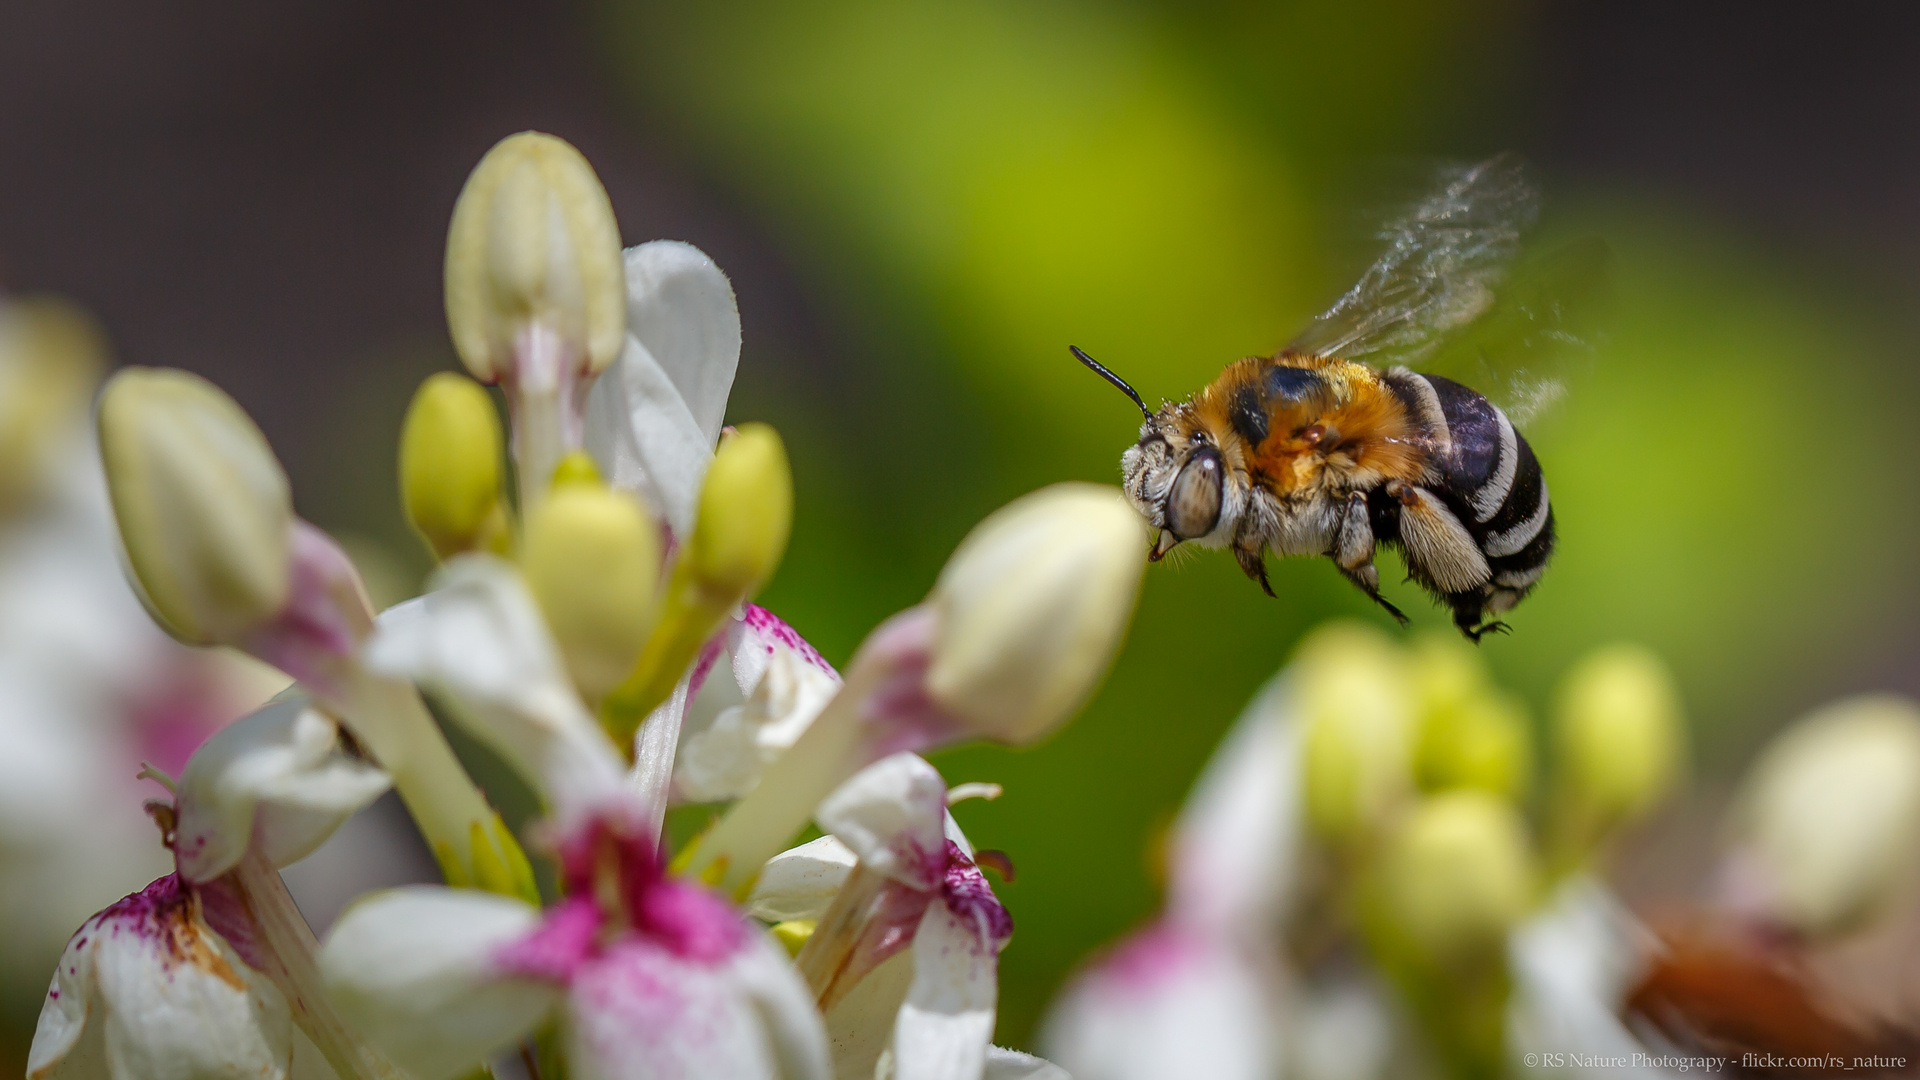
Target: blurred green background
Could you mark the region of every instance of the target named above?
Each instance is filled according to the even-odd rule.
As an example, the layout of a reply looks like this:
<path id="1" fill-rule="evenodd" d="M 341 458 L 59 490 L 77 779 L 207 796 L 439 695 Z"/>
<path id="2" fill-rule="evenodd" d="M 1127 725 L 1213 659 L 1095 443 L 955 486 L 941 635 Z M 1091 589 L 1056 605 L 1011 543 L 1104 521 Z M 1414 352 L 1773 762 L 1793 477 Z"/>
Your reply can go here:
<path id="1" fill-rule="evenodd" d="M 1235 357 L 1274 350 L 1366 265 L 1364 197 L 1408 162 L 1521 149 L 1543 165 L 1552 232 L 1602 234 L 1616 252 L 1618 306 L 1607 342 L 1566 403 L 1527 430 L 1550 480 L 1563 546 L 1543 584 L 1482 651 L 1501 678 L 1540 705 L 1572 658 L 1600 643 L 1633 638 L 1660 650 L 1681 678 L 1704 772 L 1729 777 L 1766 732 L 1812 704 L 1853 688 L 1912 689 L 1917 514 L 1912 213 L 1901 202 L 1916 157 L 1904 119 L 1920 83 L 1882 84 L 1898 34 L 1867 18 L 1838 37 L 1754 11 L 1740 27 L 1667 17 L 1655 8 L 1374 0 L 1353 4 L 892 2 L 424 6 L 404 14 L 366 3 L 168 17 L 156 6 L 89 1 L 77 15 L 42 14 L 0 51 L 0 132 L 28 150 L 0 163 L 0 253 L 9 286 L 60 289 L 99 309 L 130 360 L 206 371 L 252 408 L 287 458 L 305 514 L 388 550 L 403 580 L 425 569 L 394 502 L 391 454 L 406 395 L 427 371 L 453 364 L 437 314 L 441 233 L 463 173 L 499 135 L 536 126 L 575 140 L 603 172 L 630 243 L 665 235 L 702 245 L 735 277 L 747 340 L 729 418 L 772 421 L 790 441 L 799 501 L 792 549 L 764 600 L 839 664 L 877 621 L 920 598 L 966 528 L 1010 497 L 1061 478 L 1113 482 L 1138 416 L 1065 352 L 1080 344 L 1154 399 L 1184 397 Z M 1221 554 L 1151 569 L 1131 637 L 1105 689 L 1066 732 L 1033 751 L 963 748 L 935 759 L 950 781 L 997 780 L 1006 797 L 959 810 L 976 844 L 1008 850 L 1020 872 L 1002 891 L 1018 930 L 1004 957 L 999 1041 L 1020 1046 L 1073 963 L 1150 915 L 1158 899 L 1148 851 L 1219 735 L 1308 625 L 1337 614 L 1385 620 L 1321 561 L 1275 564 L 1270 601 Z M 1421 628 L 1447 624 L 1408 584 L 1388 587 Z M 1837 84 L 1806 86 L 1826 48 L 1857 61 Z M 71 20 L 127 14 L 107 32 Z"/>

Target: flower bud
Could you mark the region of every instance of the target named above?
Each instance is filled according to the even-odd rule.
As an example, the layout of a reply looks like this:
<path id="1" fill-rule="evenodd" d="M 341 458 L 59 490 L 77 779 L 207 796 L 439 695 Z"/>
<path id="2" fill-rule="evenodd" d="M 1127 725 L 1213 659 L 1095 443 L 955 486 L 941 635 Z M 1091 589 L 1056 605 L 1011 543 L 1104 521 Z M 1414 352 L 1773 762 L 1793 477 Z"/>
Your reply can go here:
<path id="1" fill-rule="evenodd" d="M 533 323 L 549 328 L 580 354 L 582 370 L 598 373 L 609 365 L 624 345 L 625 285 L 618 230 L 611 204 L 593 169 L 573 146 L 551 135 L 524 131 L 494 145 L 469 176 L 456 204 L 448 236 L 445 279 L 448 320 L 455 347 L 470 372 L 482 382 L 496 382 L 512 372 L 514 338 Z"/>
<path id="2" fill-rule="evenodd" d="M 1906 698 L 1876 694 L 1830 704 L 1801 720 L 1773 741 L 1750 772 L 1739 807 L 1741 831 L 1766 868 L 1776 915 L 1806 933 L 1825 934 L 1846 930 L 1880 910 L 1911 874 L 1920 844 L 1920 708 Z"/>
<path id="3" fill-rule="evenodd" d="M 84 312 L 61 301 L 45 298 L 0 303 L 0 514 L 33 492 L 41 480 L 50 445 L 68 425 L 77 426 L 108 349 L 100 329 Z"/>
<path id="4" fill-rule="evenodd" d="M 772 574 L 784 552 L 791 525 L 793 501 L 791 474 L 783 444 L 775 430 L 763 424 L 747 424 L 722 441 L 704 477 L 693 532 L 675 563 L 651 635 L 627 677 L 606 696 L 602 718 L 616 742 L 628 746 L 639 723 L 668 696 L 706 642 L 741 603 L 749 599 Z"/>
<path id="5" fill-rule="evenodd" d="M 1440 791 L 1461 787 L 1476 788 L 1514 800 L 1524 799 L 1532 784 L 1532 744 L 1525 706 L 1517 696 L 1490 687 L 1463 699 L 1427 711 L 1421 722 L 1414 771 L 1423 790 Z"/>
<path id="6" fill-rule="evenodd" d="M 440 558 L 484 547 L 505 538 L 506 520 L 501 494 L 502 433 L 497 413 L 485 390 L 473 381 L 447 371 L 431 375 L 416 392 L 403 423 L 399 460 L 401 494 L 408 519 Z"/>
<path id="7" fill-rule="evenodd" d="M 661 562 L 659 530 L 635 497 L 594 483 L 575 482 L 557 486 L 528 519 L 521 555 L 521 568 L 565 659 L 570 675 L 586 700 L 597 701 L 630 673 L 651 630 L 655 589 Z"/>
<path id="8" fill-rule="evenodd" d="M 784 552 L 791 528 L 793 505 L 791 472 L 784 446 L 776 431 L 763 423 L 743 424 L 733 436 L 722 440 L 706 473 L 700 494 L 698 515 L 685 557 L 695 580 L 713 592 L 747 598 L 772 575 Z"/>
<path id="9" fill-rule="evenodd" d="M 931 698 L 982 736 L 1010 744 L 1030 743 L 1046 735 L 1089 698 L 1113 660 L 1130 621 L 1144 571 L 1147 541 L 1139 518 L 1115 488 L 1082 483 L 1059 483 L 1018 499 L 986 518 L 963 540 L 943 570 L 929 598 L 938 620 L 925 686 Z"/>
<path id="10" fill-rule="evenodd" d="M 1378 631 L 1361 624 L 1336 623 L 1316 631 L 1300 648 L 1290 668 L 1296 675 L 1305 730 L 1304 756 L 1306 820 L 1322 838 L 1337 842 L 1351 841 L 1381 825 L 1411 790 L 1412 712 L 1405 661 L 1393 643 Z"/>
<path id="11" fill-rule="evenodd" d="M 233 400 L 199 376 L 176 370 L 128 368 L 111 378 L 101 396 L 98 421 L 100 443 L 112 502 L 137 591 L 157 619 L 179 639 L 196 644 L 231 643 L 279 612 L 288 601 L 292 513 L 288 480 L 259 429 Z"/>
<path id="12" fill-rule="evenodd" d="M 1496 949 L 1506 931 L 1526 914 L 1533 890 L 1533 872 L 1524 822 L 1512 804 L 1483 791 L 1459 790 L 1424 799 L 1402 822 L 1387 846 L 1380 871 L 1382 913 L 1423 961 L 1448 965 Z"/>
<path id="13" fill-rule="evenodd" d="M 1603 825 L 1635 817 L 1652 807 L 1672 788 L 1682 770 L 1684 754 L 1681 708 L 1669 672 L 1656 655 L 1641 646 L 1620 643 L 1588 654 L 1568 675 L 1560 691 L 1555 728 L 1567 795 L 1585 818 Z"/>

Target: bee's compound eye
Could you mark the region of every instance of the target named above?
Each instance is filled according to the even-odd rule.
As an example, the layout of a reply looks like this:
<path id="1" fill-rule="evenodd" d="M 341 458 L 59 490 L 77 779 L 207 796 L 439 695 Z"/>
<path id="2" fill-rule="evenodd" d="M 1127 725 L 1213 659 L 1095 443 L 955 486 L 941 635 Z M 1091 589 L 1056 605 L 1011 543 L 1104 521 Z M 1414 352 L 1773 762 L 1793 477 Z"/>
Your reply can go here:
<path id="1" fill-rule="evenodd" d="M 1166 527 L 1178 538 L 1186 540 L 1205 536 L 1213 530 L 1220 517 L 1223 495 L 1222 464 L 1216 451 L 1208 449 L 1194 453 L 1182 468 L 1169 491 L 1165 506 Z"/>

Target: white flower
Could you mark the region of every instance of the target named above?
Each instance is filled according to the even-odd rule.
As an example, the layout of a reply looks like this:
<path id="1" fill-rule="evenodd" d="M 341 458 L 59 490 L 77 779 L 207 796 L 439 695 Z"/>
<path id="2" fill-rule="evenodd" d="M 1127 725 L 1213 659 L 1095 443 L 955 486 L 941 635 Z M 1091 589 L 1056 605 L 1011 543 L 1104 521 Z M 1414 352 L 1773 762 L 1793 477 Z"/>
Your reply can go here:
<path id="1" fill-rule="evenodd" d="M 821 804 L 817 818 L 833 835 L 774 859 L 750 903 L 762 917 L 819 918 L 819 925 L 795 961 L 824 1008 L 839 1077 L 887 1075 L 905 1080 L 972 1080 L 982 1075 L 990 1049 L 997 998 L 997 955 L 1011 935 L 1011 921 L 975 864 L 971 848 L 946 812 L 948 792 L 938 773 L 921 758 L 902 752 L 859 772 Z M 833 899 L 821 907 L 822 893 L 830 891 Z"/>
<path id="2" fill-rule="evenodd" d="M 1256 1080 L 1277 1074 L 1282 1059 L 1283 981 L 1271 928 L 1280 925 L 1295 886 L 1291 877 L 1301 841 L 1301 726 L 1292 681 L 1283 675 L 1267 684 L 1216 751 L 1174 827 L 1168 908 L 1157 923 L 1129 939 L 1070 983 L 1043 1025 L 1042 1048 L 1079 1080 L 1122 1080 L 1182 1077 Z"/>
<path id="3" fill-rule="evenodd" d="M 1517 1054 L 1590 1055 L 1609 1060 L 1647 1054 L 1649 1048 L 1631 1033 L 1620 1018 L 1626 995 L 1641 975 L 1656 942 L 1598 880 L 1578 876 L 1560 885 L 1546 908 L 1509 935 L 1508 955 L 1514 990 L 1508 1007 L 1507 1030 L 1510 1051 Z M 1670 1075 L 1665 1071 L 1643 1066 L 1581 1069 L 1576 1060 L 1562 1071 L 1650 1077 Z"/>
<path id="4" fill-rule="evenodd" d="M 38 1024 L 28 1063 L 29 1080 L 104 1077 L 120 1080 L 151 1078 L 219 1078 L 223 1080 L 282 1080 L 291 1070 L 292 1026 L 287 1001 L 264 975 L 246 963 L 226 940 L 206 926 L 197 892 L 170 874 L 89 919 L 76 934 L 61 959 Z"/>
<path id="5" fill-rule="evenodd" d="M 544 913 L 512 899 L 423 887 L 380 894 L 350 909 L 331 933 L 320 957 L 329 991 L 374 1045 L 425 1080 L 446 1080 L 524 1038 L 557 1013 L 574 1075 L 612 1080 L 700 1076 L 726 1080 L 824 1080 L 828 1073 L 826 1040 L 810 998 L 780 949 L 716 896 L 662 874 L 650 839 L 634 835 L 632 819 L 595 818 L 561 840 L 566 900 Z"/>
<path id="6" fill-rule="evenodd" d="M 290 1021 L 298 1022 L 344 1080 L 363 1080 L 375 1069 L 333 1015 L 312 975 L 312 938 L 276 870 L 315 849 L 342 821 L 380 795 L 389 784 L 384 774 L 341 753 L 334 722 L 291 696 L 231 725 L 209 740 L 187 763 L 174 804 L 155 814 L 172 832 L 178 870 L 88 920 L 74 936 L 55 971 L 30 1054 L 33 1077 L 108 1075 L 118 1080 L 146 1077 L 283 1077 L 291 1067 Z"/>
<path id="7" fill-rule="evenodd" d="M 675 793 L 689 803 L 741 797 L 757 783 L 762 769 L 793 744 L 839 688 L 840 680 L 832 671 L 785 644 L 773 644 L 769 654 L 736 646 L 735 656 L 765 656 L 763 673 L 752 683 L 746 701 L 723 709 L 705 730 L 684 735 L 675 776 Z"/>

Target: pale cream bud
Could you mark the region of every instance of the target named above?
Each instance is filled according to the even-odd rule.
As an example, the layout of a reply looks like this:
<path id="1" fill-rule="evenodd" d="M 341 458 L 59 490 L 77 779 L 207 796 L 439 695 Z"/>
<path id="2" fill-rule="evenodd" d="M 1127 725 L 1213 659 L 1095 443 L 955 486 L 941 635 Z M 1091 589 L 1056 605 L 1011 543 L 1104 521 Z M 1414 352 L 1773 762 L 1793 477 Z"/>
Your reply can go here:
<path id="1" fill-rule="evenodd" d="M 178 370 L 130 368 L 115 374 L 102 392 L 99 408 L 99 437 L 110 494 L 133 577 L 150 611 L 177 637 L 194 644 L 232 643 L 278 613 L 288 601 L 290 540 L 294 520 L 287 478 L 258 427 L 233 400 L 203 378 Z"/>
<path id="2" fill-rule="evenodd" d="M 1680 777 L 1685 756 L 1682 710 L 1668 669 L 1653 652 L 1638 645 L 1620 644 L 1593 651 L 1570 672 L 1561 688 L 1555 722 L 1557 744 L 1568 797 L 1583 817 L 1600 824 L 1629 819 L 1645 812 L 1667 794 Z"/>
<path id="3" fill-rule="evenodd" d="M 551 135 L 523 131 L 496 144 L 473 170 L 456 204 L 448 236 L 445 279 L 448 320 L 455 347 L 470 372 L 483 382 L 497 382 L 511 373 L 516 337 L 535 324 L 560 337 L 579 355 L 582 370 L 598 373 L 620 353 L 624 340 L 626 292 L 618 229 L 608 196 L 588 162 L 573 146 Z"/>
<path id="4" fill-rule="evenodd" d="M 1423 960 L 1442 965 L 1489 954 L 1527 911 L 1534 891 L 1534 873 L 1525 824 L 1515 806 L 1485 791 L 1459 790 L 1430 797 L 1414 808 L 1400 824 L 1387 846 L 1380 869 L 1382 912 Z"/>
<path id="5" fill-rule="evenodd" d="M 1303 643 L 1289 669 L 1295 680 L 1306 729 L 1304 751 L 1305 807 L 1309 824 L 1325 839 L 1342 842 L 1356 839 L 1382 824 L 1412 791 L 1413 712 L 1405 659 L 1400 650 L 1378 630 L 1357 623 L 1336 623 L 1318 630 Z"/>
<path id="6" fill-rule="evenodd" d="M 1888 695 L 1856 697 L 1831 704 L 1800 720 L 1772 742 L 1749 773 L 1739 807 L 1740 831 L 1766 868 L 1775 914 L 1808 934 L 1844 931 L 1878 912 L 1912 874 L 1920 846 L 1920 711 L 1910 699 Z"/>
<path id="7" fill-rule="evenodd" d="M 1112 662 L 1131 619 L 1145 565 L 1146 537 L 1138 516 L 1115 488 L 1081 483 L 1061 483 L 1019 498 L 983 520 L 962 542 L 941 573 L 929 599 L 938 619 L 926 688 L 933 700 L 985 737 L 1012 744 L 1030 743 L 1049 733 L 1089 698 Z"/>
<path id="8" fill-rule="evenodd" d="M 661 547 L 659 530 L 635 497 L 594 482 L 576 481 L 557 485 L 528 520 L 520 560 L 523 573 L 546 618 L 577 687 L 588 701 L 596 702 L 631 673 L 653 624 L 655 587 L 660 575 Z"/>
<path id="9" fill-rule="evenodd" d="M 506 520 L 501 491 L 502 431 L 494 405 L 483 388 L 467 378 L 450 372 L 439 372 L 422 383 L 406 413 L 400 440 L 399 475 L 403 505 L 409 521 L 441 558 L 489 546 L 489 542 L 504 538 Z"/>

